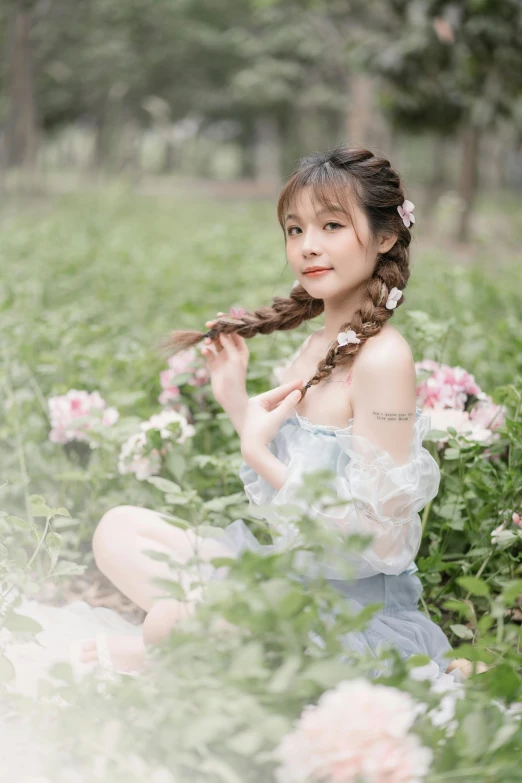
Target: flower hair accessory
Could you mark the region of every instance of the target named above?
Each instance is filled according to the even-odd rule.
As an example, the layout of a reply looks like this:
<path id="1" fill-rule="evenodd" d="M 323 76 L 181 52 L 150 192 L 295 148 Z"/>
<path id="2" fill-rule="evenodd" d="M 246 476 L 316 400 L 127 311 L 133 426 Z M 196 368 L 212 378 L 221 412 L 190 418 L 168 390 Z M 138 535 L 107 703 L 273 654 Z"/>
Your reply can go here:
<path id="1" fill-rule="evenodd" d="M 356 344 L 361 342 L 357 336 L 354 330 L 347 330 L 349 331 L 340 332 L 337 339 L 340 346 L 343 346 L 352 343 Z"/>
<path id="2" fill-rule="evenodd" d="M 408 200 L 404 200 L 403 205 L 396 207 L 404 223 L 405 227 L 409 228 L 411 224 L 415 223 L 415 217 L 413 214 L 414 204 Z"/>
<path id="3" fill-rule="evenodd" d="M 388 296 L 385 307 L 388 309 L 395 309 L 402 295 L 402 291 L 394 286 L 389 293 Z"/>

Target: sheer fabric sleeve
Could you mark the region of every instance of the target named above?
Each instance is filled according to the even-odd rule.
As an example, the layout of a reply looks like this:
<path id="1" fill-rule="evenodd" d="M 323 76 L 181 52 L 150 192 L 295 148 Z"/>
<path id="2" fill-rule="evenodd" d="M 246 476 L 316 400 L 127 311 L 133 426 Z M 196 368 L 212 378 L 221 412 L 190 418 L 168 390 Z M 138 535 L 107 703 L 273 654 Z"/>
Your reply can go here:
<path id="1" fill-rule="evenodd" d="M 250 506 L 253 507 L 266 504 L 271 502 L 276 494 L 276 490 L 243 460 L 239 472 L 239 478 L 243 481 L 245 492 L 249 501 Z"/>
<path id="2" fill-rule="evenodd" d="M 339 499 L 350 503 L 324 509 L 319 502 L 311 504 L 296 496 L 296 490 L 306 479 L 306 473 L 325 466 L 321 465 L 314 466 L 314 452 L 297 451 L 289 461 L 286 484 L 272 497 L 269 518 L 280 530 L 288 525 L 288 517 L 281 513 L 282 507 L 288 504 L 296 506 L 340 533 L 359 533 L 373 536 L 372 541 L 364 551 L 354 554 L 358 577 L 372 576 L 378 573 L 398 575 L 408 568 L 418 552 L 421 538 L 421 521 L 419 513 L 429 501 L 437 495 L 440 481 L 440 470 L 435 460 L 421 442 L 430 429 L 430 416 L 421 413 L 414 425 L 414 433 L 407 463 L 398 465 L 388 452 L 361 436 L 352 435 L 352 426 L 334 432 L 341 451 L 337 463 L 337 472 L 333 485 Z"/>

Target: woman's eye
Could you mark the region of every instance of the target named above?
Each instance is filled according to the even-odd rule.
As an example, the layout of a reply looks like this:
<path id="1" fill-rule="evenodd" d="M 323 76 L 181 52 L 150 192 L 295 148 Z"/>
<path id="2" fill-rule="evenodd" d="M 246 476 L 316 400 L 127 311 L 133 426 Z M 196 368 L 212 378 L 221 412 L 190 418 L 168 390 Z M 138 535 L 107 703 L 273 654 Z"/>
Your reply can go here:
<path id="1" fill-rule="evenodd" d="M 342 227 L 342 225 L 336 222 L 332 221 L 329 222 L 324 225 L 326 226 L 331 225 L 339 227 Z M 293 226 L 288 229 L 287 234 L 292 237 L 291 231 L 295 229 L 301 230 L 297 226 Z"/>

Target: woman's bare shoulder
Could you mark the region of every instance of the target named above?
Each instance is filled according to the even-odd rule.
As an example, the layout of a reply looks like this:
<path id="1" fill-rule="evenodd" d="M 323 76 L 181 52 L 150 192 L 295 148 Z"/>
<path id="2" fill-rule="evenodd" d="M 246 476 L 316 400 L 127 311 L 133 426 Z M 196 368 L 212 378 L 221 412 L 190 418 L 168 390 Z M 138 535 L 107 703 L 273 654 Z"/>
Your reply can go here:
<path id="1" fill-rule="evenodd" d="M 408 342 L 398 329 L 387 323 L 380 331 L 380 332 L 367 340 L 359 353 L 357 364 L 364 366 L 368 364 L 375 366 L 375 362 L 385 361 L 406 362 L 413 361 L 413 356 L 411 348 Z"/>

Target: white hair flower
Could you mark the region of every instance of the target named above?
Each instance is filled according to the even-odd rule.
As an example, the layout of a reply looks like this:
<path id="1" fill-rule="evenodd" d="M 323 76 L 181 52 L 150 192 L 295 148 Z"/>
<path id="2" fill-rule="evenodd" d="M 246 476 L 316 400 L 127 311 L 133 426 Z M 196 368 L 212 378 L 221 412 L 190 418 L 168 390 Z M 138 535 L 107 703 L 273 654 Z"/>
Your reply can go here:
<path id="1" fill-rule="evenodd" d="M 349 331 L 340 332 L 337 339 L 340 346 L 343 346 L 347 344 L 352 343 L 356 344 L 361 342 L 357 336 L 354 330 L 347 330 Z"/>
<path id="2" fill-rule="evenodd" d="M 411 223 L 415 223 L 415 217 L 413 214 L 414 204 L 408 200 L 404 200 L 403 205 L 396 207 L 404 223 L 405 227 L 409 228 Z"/>
<path id="3" fill-rule="evenodd" d="M 402 291 L 394 286 L 389 293 L 386 303 L 385 307 L 388 309 L 395 309 L 402 295 Z"/>

